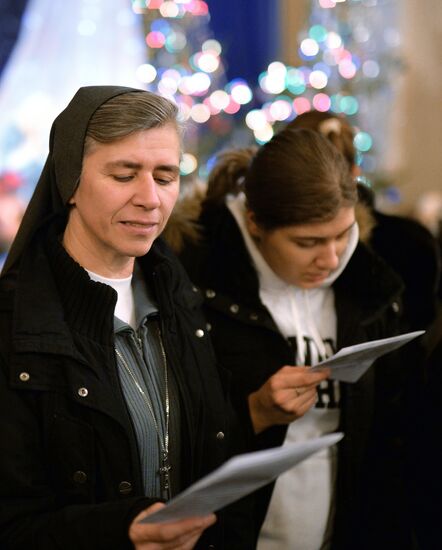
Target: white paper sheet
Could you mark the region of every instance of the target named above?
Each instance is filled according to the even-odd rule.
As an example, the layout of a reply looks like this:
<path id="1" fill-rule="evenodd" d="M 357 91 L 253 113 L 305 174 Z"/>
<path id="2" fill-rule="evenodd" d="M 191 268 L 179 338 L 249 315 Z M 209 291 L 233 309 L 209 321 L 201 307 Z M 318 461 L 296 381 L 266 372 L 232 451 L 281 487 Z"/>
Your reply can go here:
<path id="1" fill-rule="evenodd" d="M 321 437 L 270 449 L 239 455 L 230 459 L 220 467 L 191 486 L 168 502 L 165 508 L 140 521 L 144 523 L 158 523 L 177 520 L 197 516 L 203 516 L 216 511 L 269 483 L 279 475 L 321 449 L 334 445 L 343 437 L 343 433 L 333 433 Z"/>
<path id="2" fill-rule="evenodd" d="M 320 362 L 311 368 L 312 371 L 320 371 L 322 366 L 331 368 L 331 379 L 346 382 L 355 382 L 361 377 L 377 358 L 400 347 L 415 338 L 423 334 L 426 331 L 421 330 L 400 335 L 393 337 L 371 341 L 343 348 L 331 357 Z"/>

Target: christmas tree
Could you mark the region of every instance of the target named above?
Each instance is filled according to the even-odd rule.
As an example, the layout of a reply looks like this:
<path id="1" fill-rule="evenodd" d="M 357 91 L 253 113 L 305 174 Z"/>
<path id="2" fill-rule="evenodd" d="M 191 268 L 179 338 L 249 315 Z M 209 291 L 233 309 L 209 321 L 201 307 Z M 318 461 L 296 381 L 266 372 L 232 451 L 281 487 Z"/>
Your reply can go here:
<path id="1" fill-rule="evenodd" d="M 180 107 L 181 115 L 190 128 L 186 136 L 187 153 L 182 164 L 183 174 L 196 174 L 205 177 L 216 152 L 227 146 L 267 142 L 283 124 L 309 109 L 345 114 L 356 128 L 355 144 L 364 173 L 372 177 L 379 168 L 378 156 L 383 147 L 383 129 L 391 93 L 392 70 L 401 67 L 394 51 L 400 40 L 393 27 L 384 23 L 395 19 L 395 3 L 375 0 L 312 0 L 308 26 L 300 33 L 298 53 L 301 63 L 295 66 L 276 60 L 270 63 L 253 82 L 242 79 L 227 81 L 223 65 L 223 47 L 210 32 L 210 12 L 208 4 L 201 0 L 133 0 L 133 10 L 144 17 L 149 62 L 139 68 L 139 76 L 149 88 L 174 99 Z"/>

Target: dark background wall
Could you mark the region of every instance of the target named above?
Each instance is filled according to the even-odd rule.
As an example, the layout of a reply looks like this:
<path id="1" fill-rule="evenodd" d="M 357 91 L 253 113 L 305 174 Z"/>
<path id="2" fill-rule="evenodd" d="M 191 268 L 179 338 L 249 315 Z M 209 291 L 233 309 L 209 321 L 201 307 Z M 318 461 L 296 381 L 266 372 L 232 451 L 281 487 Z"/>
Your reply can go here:
<path id="1" fill-rule="evenodd" d="M 21 18 L 28 2 L 28 0 L 0 0 L 0 76 L 7 62 L 19 33 Z"/>
<path id="2" fill-rule="evenodd" d="M 228 80 L 239 77 L 251 82 L 256 82 L 257 75 L 267 68 L 268 63 L 279 58 L 281 46 L 280 34 L 278 30 L 280 26 L 279 0 L 206 0 L 210 10 L 211 18 L 210 27 L 217 40 L 223 44 L 223 57 Z"/>

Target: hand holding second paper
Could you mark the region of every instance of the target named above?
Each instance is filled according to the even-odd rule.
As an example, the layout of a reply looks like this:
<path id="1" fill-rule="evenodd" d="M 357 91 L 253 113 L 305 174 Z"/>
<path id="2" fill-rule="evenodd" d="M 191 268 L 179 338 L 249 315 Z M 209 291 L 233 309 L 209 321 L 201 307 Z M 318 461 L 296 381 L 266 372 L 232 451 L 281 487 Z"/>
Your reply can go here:
<path id="1" fill-rule="evenodd" d="M 283 424 L 288 424 L 301 417 L 315 404 L 317 397 L 316 389 L 319 383 L 329 377 L 330 373 L 329 369 L 314 373 L 310 372 L 309 367 L 301 366 L 284 366 L 273 375 L 256 391 L 249 395 L 249 410 L 255 432 L 257 434 L 274 425 Z"/>
<path id="2" fill-rule="evenodd" d="M 129 529 L 129 537 L 134 545 L 135 550 L 190 550 L 194 547 L 204 530 L 217 521 L 214 513 L 204 517 L 189 518 L 172 522 L 164 523 L 140 523 L 140 520 L 146 516 L 152 514 L 165 506 L 163 503 L 157 502 L 139 514 L 133 521 Z"/>

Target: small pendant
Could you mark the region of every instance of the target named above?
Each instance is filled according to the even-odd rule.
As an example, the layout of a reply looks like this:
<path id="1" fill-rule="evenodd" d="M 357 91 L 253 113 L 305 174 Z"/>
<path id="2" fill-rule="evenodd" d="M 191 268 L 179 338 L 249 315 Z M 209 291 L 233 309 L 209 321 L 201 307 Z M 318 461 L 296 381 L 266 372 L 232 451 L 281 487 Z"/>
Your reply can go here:
<path id="1" fill-rule="evenodd" d="M 169 472 L 171 469 L 168 459 L 168 453 L 162 453 L 162 461 L 161 466 L 159 469 L 160 481 L 161 497 L 166 501 L 170 499 L 170 479 Z"/>

